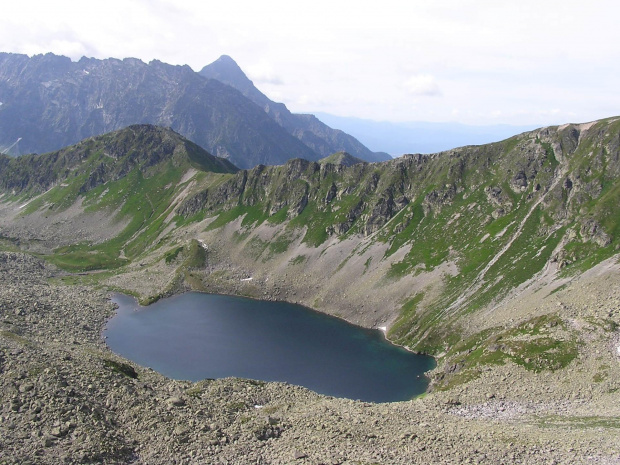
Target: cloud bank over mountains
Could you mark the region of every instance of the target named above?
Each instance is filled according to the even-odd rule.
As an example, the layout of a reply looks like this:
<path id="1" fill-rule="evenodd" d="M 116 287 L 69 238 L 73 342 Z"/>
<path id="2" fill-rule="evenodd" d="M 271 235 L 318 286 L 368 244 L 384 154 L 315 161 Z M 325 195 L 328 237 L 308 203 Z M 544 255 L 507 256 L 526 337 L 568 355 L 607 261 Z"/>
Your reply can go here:
<path id="1" fill-rule="evenodd" d="M 348 1 L 335 3 L 319 0 L 299 13 L 297 5 L 278 0 L 258 3 L 246 1 L 209 3 L 186 0 L 170 0 L 76 4 L 68 0 L 50 3 L 38 0 L 5 4 L 0 39 L 4 51 L 31 54 L 50 52 L 78 58 L 137 57 L 147 62 L 153 59 L 199 69 L 223 54 L 230 54 L 271 99 L 284 102 L 293 112 L 324 112 L 337 115 L 389 121 L 449 121 L 470 124 L 513 124 L 544 125 L 575 121 L 586 121 L 617 114 L 620 103 L 615 81 L 620 72 L 620 31 L 616 25 L 620 4 L 607 0 L 589 2 L 552 0 L 541 3 L 533 0 L 497 3 L 448 0 L 440 2 L 400 2 L 388 0 L 380 5 Z"/>

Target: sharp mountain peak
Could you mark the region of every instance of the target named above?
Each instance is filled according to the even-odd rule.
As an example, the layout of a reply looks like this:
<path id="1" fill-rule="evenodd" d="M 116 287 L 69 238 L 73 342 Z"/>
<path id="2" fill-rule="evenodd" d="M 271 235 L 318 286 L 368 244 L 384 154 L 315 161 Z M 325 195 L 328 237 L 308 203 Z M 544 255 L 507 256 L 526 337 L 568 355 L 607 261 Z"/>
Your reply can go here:
<path id="1" fill-rule="evenodd" d="M 250 168 L 259 164 L 276 165 L 284 163 L 291 158 L 319 159 L 339 151 L 346 151 L 367 161 L 380 161 L 390 158 L 372 152 L 351 136 L 315 120 L 291 113 L 284 104 L 272 101 L 258 90 L 232 58 L 224 55 L 197 74 L 188 66 L 173 66 L 154 59 L 148 64 L 136 58 L 110 59 L 81 58 L 77 63 L 66 57 L 50 54 L 32 56 L 0 53 L 0 147 L 12 146 L 19 138 L 21 153 L 42 153 L 60 149 L 88 137 L 113 131 L 132 124 L 148 123 L 172 128 L 215 155 L 226 158 L 241 168 Z"/>
<path id="2" fill-rule="evenodd" d="M 312 115 L 292 113 L 283 103 L 273 101 L 258 89 L 233 59 L 227 55 L 223 55 L 214 62 L 204 67 L 198 74 L 209 79 L 214 79 L 234 88 L 262 109 L 268 116 L 289 133 L 315 152 L 319 158 L 325 158 L 336 152 L 348 152 L 353 156 L 369 162 L 385 161 L 392 158 L 386 153 L 373 152 L 352 136 L 341 131 L 328 126 Z"/>

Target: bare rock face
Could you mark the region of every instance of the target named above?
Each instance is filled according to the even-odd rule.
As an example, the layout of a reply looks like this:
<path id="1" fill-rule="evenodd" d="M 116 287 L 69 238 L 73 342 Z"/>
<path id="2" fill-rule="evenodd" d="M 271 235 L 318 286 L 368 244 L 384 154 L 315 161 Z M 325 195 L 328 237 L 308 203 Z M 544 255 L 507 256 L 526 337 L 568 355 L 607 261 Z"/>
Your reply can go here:
<path id="1" fill-rule="evenodd" d="M 528 184 L 527 177 L 524 171 L 520 171 L 512 178 L 511 182 L 511 186 L 514 190 L 519 191 L 524 190 L 527 188 Z"/>
<path id="2" fill-rule="evenodd" d="M 602 227 L 593 219 L 586 219 L 583 223 L 581 227 L 580 232 L 584 240 L 592 241 L 601 247 L 606 247 L 612 243 L 612 237 L 604 231 Z"/>
<path id="3" fill-rule="evenodd" d="M 456 193 L 456 186 L 447 183 L 443 188 L 434 190 L 425 196 L 423 206 L 425 215 L 427 215 L 434 211 L 440 212 L 443 207 L 452 203 Z"/>

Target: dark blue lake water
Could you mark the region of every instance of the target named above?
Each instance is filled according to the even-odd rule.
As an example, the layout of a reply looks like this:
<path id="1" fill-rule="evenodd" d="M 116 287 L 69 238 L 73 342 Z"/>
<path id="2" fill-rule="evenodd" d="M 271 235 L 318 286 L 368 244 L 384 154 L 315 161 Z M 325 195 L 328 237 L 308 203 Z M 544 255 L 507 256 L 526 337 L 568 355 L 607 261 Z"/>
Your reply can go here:
<path id="1" fill-rule="evenodd" d="M 236 297 L 191 292 L 158 301 L 147 307 L 140 307 L 134 298 L 118 294 L 112 300 L 119 305 L 118 314 L 109 321 L 104 332 L 108 346 L 115 352 L 143 366 L 147 366 L 171 378 L 196 381 L 207 378 L 239 377 L 267 381 L 280 381 L 303 386 L 322 394 L 374 402 L 407 400 L 424 392 L 428 383 L 423 373 L 435 367 L 434 358 L 413 354 L 388 342 L 380 331 L 364 329 L 295 304 L 260 301 Z"/>

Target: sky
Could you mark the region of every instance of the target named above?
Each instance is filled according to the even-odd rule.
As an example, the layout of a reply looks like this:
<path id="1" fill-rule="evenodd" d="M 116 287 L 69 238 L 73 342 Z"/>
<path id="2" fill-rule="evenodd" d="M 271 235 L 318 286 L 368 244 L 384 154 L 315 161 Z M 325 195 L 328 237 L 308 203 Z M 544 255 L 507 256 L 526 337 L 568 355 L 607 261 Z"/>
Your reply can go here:
<path id="1" fill-rule="evenodd" d="M 276 1 L 110 0 L 43 0 L 24 0 L 3 3 L 0 33 L 0 51 L 32 55 L 50 52 L 71 57 L 119 58 L 134 57 L 149 63 L 154 58 L 170 64 L 187 64 L 197 71 L 224 54 L 231 56 L 260 90 L 273 100 L 285 103 L 293 113 L 325 112 L 335 115 L 385 121 L 457 122 L 467 124 L 547 125 L 589 121 L 620 114 L 620 26 L 620 3 L 615 0 L 574 1 L 570 0 L 384 0 L 380 2 L 363 0 L 315 0 L 311 2 Z"/>

